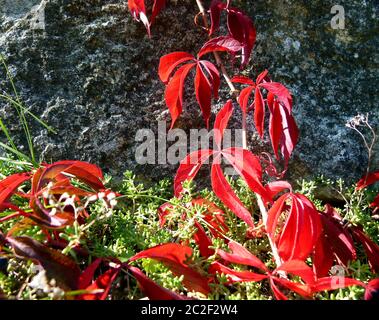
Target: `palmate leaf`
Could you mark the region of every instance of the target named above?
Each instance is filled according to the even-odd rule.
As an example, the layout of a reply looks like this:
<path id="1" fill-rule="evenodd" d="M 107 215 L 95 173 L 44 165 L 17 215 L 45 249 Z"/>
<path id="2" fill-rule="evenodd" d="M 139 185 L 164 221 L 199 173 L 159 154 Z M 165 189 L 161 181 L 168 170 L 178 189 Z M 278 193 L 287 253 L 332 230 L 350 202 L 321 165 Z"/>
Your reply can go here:
<path id="1" fill-rule="evenodd" d="M 161 80 L 166 84 L 165 96 L 165 100 L 171 115 L 171 128 L 173 127 L 177 119 L 182 112 L 183 106 L 183 102 L 184 84 L 189 73 L 194 67 L 196 70 L 194 84 L 197 101 L 200 107 L 205 122 L 208 126 L 211 110 L 211 104 L 212 94 L 216 99 L 220 83 L 220 76 L 218 70 L 211 62 L 204 60 L 200 60 L 189 54 L 184 52 L 175 52 L 164 56 L 160 60 L 158 72 Z M 180 66 L 181 64 L 187 62 L 187 64 Z"/>
<path id="2" fill-rule="evenodd" d="M 71 196 L 75 196 L 75 200 L 79 202 L 80 197 L 87 197 L 105 189 L 103 182 L 103 174 L 100 168 L 90 163 L 72 160 L 67 160 L 44 165 L 33 174 L 29 205 L 33 209 L 33 213 L 28 217 L 45 228 L 60 229 L 68 225 L 72 224 L 75 219 L 72 208 L 68 207 L 51 215 L 51 209 L 46 207 L 44 195 L 47 191 L 52 196 L 56 197 L 65 193 Z M 87 186 L 88 190 L 84 190 L 80 188 L 73 186 L 71 179 L 75 178 Z M 94 191 L 87 191 L 92 189 Z"/>
<path id="3" fill-rule="evenodd" d="M 221 158 L 224 157 L 234 168 L 240 176 L 244 179 L 251 190 L 259 194 L 267 202 L 271 202 L 270 193 L 262 184 L 262 169 L 258 158 L 249 151 L 241 148 L 232 148 L 222 149 L 221 145 L 224 131 L 227 126 L 233 111 L 233 105 L 230 99 L 219 112 L 216 117 L 214 128 L 214 137 L 217 150 L 199 150 L 192 153 L 182 160 L 178 169 L 174 182 L 175 196 L 181 198 L 182 187 L 182 183 L 187 180 L 193 180 L 204 162 L 213 154 L 213 160 L 211 170 L 211 178 L 212 188 L 218 198 L 234 213 L 252 227 L 254 224 L 251 213 L 245 207 L 232 189 L 224 175 L 221 165 Z"/>
<path id="4" fill-rule="evenodd" d="M 295 121 L 292 115 L 292 97 L 290 91 L 284 86 L 277 82 L 271 82 L 268 76 L 268 71 L 266 70 L 257 76 L 256 82 L 244 76 L 236 76 L 232 78 L 232 82 L 247 85 L 247 87 L 241 90 L 238 100 L 245 117 L 250 108 L 254 110 L 254 120 L 255 126 L 259 135 L 263 140 L 266 108 L 266 104 L 270 113 L 269 128 L 269 134 L 273 150 L 276 158 L 280 161 L 279 152 L 279 148 L 284 160 L 285 167 L 287 167 L 289 159 L 297 143 L 299 135 L 299 131 Z M 263 94 L 263 88 L 268 92 L 266 99 Z M 249 106 L 249 98 L 254 97 L 253 103 Z"/>

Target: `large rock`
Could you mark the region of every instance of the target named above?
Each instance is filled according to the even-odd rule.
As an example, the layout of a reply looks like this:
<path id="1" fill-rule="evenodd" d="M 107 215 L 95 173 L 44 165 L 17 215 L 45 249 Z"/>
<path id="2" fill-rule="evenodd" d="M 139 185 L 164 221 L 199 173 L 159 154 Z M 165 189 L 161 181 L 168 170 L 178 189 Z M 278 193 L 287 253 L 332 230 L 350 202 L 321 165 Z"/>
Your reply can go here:
<path id="1" fill-rule="evenodd" d="M 174 172 L 178 166 L 170 165 L 137 165 L 134 154 L 139 143 L 135 141 L 136 131 L 141 128 L 157 129 L 157 120 L 170 120 L 163 98 L 164 87 L 158 78 L 157 69 L 160 56 L 176 50 L 195 52 L 207 38 L 192 21 L 197 9 L 193 0 L 170 1 L 167 9 L 161 13 L 152 30 L 152 39 L 148 38 L 142 25 L 133 21 L 127 10 L 126 1 L 108 0 L 0 0 L 0 52 L 6 57 L 24 103 L 57 130 L 58 134 L 54 135 L 34 122 L 32 126 L 35 145 L 43 160 L 74 159 L 92 161 L 113 175 L 120 176 L 125 169 L 133 169 L 148 178 L 158 179 Z M 369 113 L 372 126 L 379 128 L 378 93 L 378 7 L 371 1 L 342 1 L 346 15 L 345 30 L 332 30 L 330 23 L 333 16 L 330 11 L 335 1 L 259 0 L 253 1 L 235 1 L 235 5 L 246 11 L 255 21 L 258 33 L 257 44 L 247 74 L 254 77 L 267 67 L 273 79 L 287 85 L 293 93 L 295 104 L 294 112 L 301 131 L 301 138 L 292 162 L 290 179 L 294 179 L 322 174 L 333 178 L 356 179 L 366 170 L 367 152 L 358 134 L 345 126 L 346 122 L 358 113 Z M 196 104 L 189 91 L 185 111 L 177 126 L 187 129 L 204 127 Z M 23 144 L 23 138 L 11 107 L 1 100 L 0 115 L 11 125 L 18 142 Z M 217 111 L 227 99 L 228 93 L 225 83 L 220 100 L 213 105 Z M 253 134 L 249 142 L 253 149 L 262 150 L 262 145 Z M 379 169 L 379 150 L 376 144 L 377 152 L 372 162 L 372 168 Z M 10 90 L 2 76 L 0 85 Z"/>

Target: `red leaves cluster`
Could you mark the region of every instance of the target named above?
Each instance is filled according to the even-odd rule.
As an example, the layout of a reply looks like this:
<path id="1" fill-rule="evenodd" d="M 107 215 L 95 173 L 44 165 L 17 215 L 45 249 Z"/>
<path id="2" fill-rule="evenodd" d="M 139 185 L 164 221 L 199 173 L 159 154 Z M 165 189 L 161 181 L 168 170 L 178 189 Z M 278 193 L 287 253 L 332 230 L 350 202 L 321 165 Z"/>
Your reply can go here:
<path id="1" fill-rule="evenodd" d="M 227 17 L 227 25 L 229 33 L 229 36 L 238 41 L 242 45 L 241 60 L 241 70 L 246 66 L 250 59 L 251 53 L 255 43 L 256 39 L 256 30 L 251 19 L 238 9 L 231 7 L 229 0 L 226 4 L 219 0 L 213 0 L 210 7 L 211 25 L 209 32 L 210 36 L 214 34 L 219 28 L 220 24 L 220 19 L 222 11 L 226 11 Z"/>
<path id="2" fill-rule="evenodd" d="M 338 289 L 354 285 L 363 286 L 365 285 L 356 279 L 332 277 L 317 278 L 310 267 L 301 260 L 291 260 L 284 263 L 271 272 L 260 259 L 249 252 L 246 248 L 235 242 L 229 242 L 229 247 L 232 252 L 228 253 L 222 250 L 217 250 L 217 253 L 223 261 L 223 263 L 217 262 L 212 263 L 210 270 L 211 273 L 221 273 L 227 275 L 229 283 L 240 282 L 255 282 L 265 280 L 269 280 L 270 285 L 276 299 L 281 300 L 288 300 L 287 296 L 282 292 L 280 287 L 294 292 L 303 297 L 309 298 L 315 293 L 321 291 Z M 238 264 L 253 267 L 261 273 L 250 271 L 236 271 L 224 264 Z M 302 282 L 289 279 L 289 274 L 301 278 Z M 283 272 L 288 276 L 282 277 Z"/>
<path id="3" fill-rule="evenodd" d="M 100 275 L 93 281 L 95 273 L 102 261 L 98 259 L 83 272 L 80 278 L 79 288 L 90 292 L 82 295 L 78 299 L 87 300 L 104 300 L 107 296 L 112 285 L 122 269 L 128 271 L 138 282 L 142 291 L 151 299 L 156 300 L 183 300 L 188 298 L 173 292 L 162 287 L 150 279 L 138 268 L 130 265 L 133 261 L 146 258 L 152 259 L 162 263 L 168 268 L 177 276 L 183 276 L 183 283 L 187 290 L 201 293 L 207 295 L 210 291 L 207 278 L 201 274 L 189 265 L 190 259 L 192 255 L 192 250 L 190 247 L 173 243 L 165 243 L 140 252 L 131 258 L 125 263 L 121 263 L 116 261 L 109 265 L 108 270 Z M 96 293 L 90 293 L 91 291 Z"/>
<path id="4" fill-rule="evenodd" d="M 183 106 L 184 85 L 190 70 L 196 68 L 194 83 L 196 98 L 201 110 L 205 122 L 208 128 L 211 111 L 211 102 L 212 96 L 217 100 L 220 83 L 220 76 L 217 67 L 212 63 L 206 60 L 200 60 L 204 55 L 216 51 L 225 51 L 234 54 L 243 48 L 240 42 L 230 37 L 219 37 L 210 40 L 201 48 L 196 58 L 191 54 L 184 52 L 174 52 L 164 56 L 160 59 L 159 70 L 159 76 L 162 82 L 166 83 L 165 100 L 170 112 L 172 121 L 171 128 L 173 127 L 175 122 L 182 112 Z"/>
<path id="5" fill-rule="evenodd" d="M 101 169 L 92 164 L 78 161 L 61 161 L 49 165 L 47 164 L 38 169 L 34 172 L 15 174 L 8 177 L 0 182 L 0 207 L 2 210 L 11 209 L 18 212 L 12 216 L 4 218 L 7 219 L 19 216 L 23 216 L 33 221 L 44 228 L 53 229 L 60 229 L 68 225 L 72 224 L 75 218 L 74 213 L 74 208 L 70 205 L 65 206 L 59 210 L 48 208 L 50 198 L 58 201 L 63 194 L 75 197 L 77 204 L 81 204 L 81 198 L 90 196 L 106 189 L 102 182 L 103 176 Z M 14 194 L 29 199 L 29 205 L 33 212 L 28 214 L 11 202 L 11 199 Z M 73 177 L 86 185 L 94 191 L 85 190 L 71 184 Z M 31 183 L 31 188 L 29 192 L 17 192 L 17 189 L 30 179 Z M 81 215 L 87 215 L 84 210 Z"/>
<path id="6" fill-rule="evenodd" d="M 134 18 L 135 20 L 140 21 L 144 24 L 146 28 L 149 35 L 150 37 L 150 33 L 151 25 L 154 23 L 155 19 L 160 12 L 164 7 L 166 2 L 166 0 L 154 0 L 151 17 L 150 18 L 150 22 L 147 16 L 145 4 L 145 0 L 128 0 L 128 7 L 130 12 Z"/>
<path id="7" fill-rule="evenodd" d="M 222 157 L 228 161 L 242 178 L 246 181 L 250 189 L 262 196 L 265 200 L 270 201 L 267 197 L 268 193 L 266 189 L 262 184 L 262 169 L 258 158 L 249 151 L 241 148 L 232 148 L 222 149 L 222 141 L 223 135 L 233 111 L 233 106 L 230 99 L 218 114 L 215 121 L 214 130 L 214 137 L 217 150 L 202 150 L 196 151 L 190 154 L 184 159 L 181 162 L 174 181 L 174 186 L 175 196 L 179 198 L 183 189 L 182 184 L 184 181 L 194 179 L 204 162 L 208 160 L 211 155 L 213 159 L 211 170 L 211 175 L 212 189 L 220 200 L 241 219 L 246 222 L 249 226 L 254 226 L 252 216 L 239 199 L 225 178 L 221 165 L 221 161 Z"/>
<path id="8" fill-rule="evenodd" d="M 165 92 L 165 99 L 172 118 L 171 129 L 182 111 L 183 105 L 184 84 L 189 72 L 192 68 L 196 68 L 196 73 L 194 82 L 196 97 L 206 123 L 208 126 L 211 110 L 211 99 L 212 95 L 217 99 L 220 82 L 220 78 L 218 70 L 211 62 L 204 60 L 199 60 L 192 55 L 185 52 L 174 52 L 161 58 L 159 68 L 159 75 L 161 80 L 167 84 Z M 185 62 L 189 62 L 178 69 L 171 78 L 170 78 L 176 67 Z"/>
<path id="9" fill-rule="evenodd" d="M 232 79 L 233 82 L 247 85 L 247 87 L 241 90 L 238 100 L 245 118 L 249 110 L 254 110 L 254 120 L 255 126 L 261 138 L 263 138 L 265 124 L 266 104 L 270 113 L 269 128 L 269 133 L 272 146 L 276 158 L 280 161 L 279 153 L 279 149 L 284 159 L 286 166 L 297 143 L 299 134 L 297 125 L 292 115 L 292 97 L 290 91 L 280 83 L 271 81 L 268 77 L 268 71 L 266 70 L 257 77 L 256 82 L 244 76 L 237 76 Z M 253 101 L 249 106 L 249 100 L 253 96 Z M 267 94 L 265 98 L 263 90 L 266 90 Z"/>

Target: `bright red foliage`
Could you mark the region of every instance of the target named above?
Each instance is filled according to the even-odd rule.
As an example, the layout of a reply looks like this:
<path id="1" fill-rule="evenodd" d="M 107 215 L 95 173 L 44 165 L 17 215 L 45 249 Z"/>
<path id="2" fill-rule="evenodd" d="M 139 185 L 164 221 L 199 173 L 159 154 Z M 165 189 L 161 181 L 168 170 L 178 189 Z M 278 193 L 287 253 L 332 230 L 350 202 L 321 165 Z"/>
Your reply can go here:
<path id="1" fill-rule="evenodd" d="M 304 195 L 291 193 L 288 193 L 281 196 L 274 204 L 268 212 L 268 218 L 266 228 L 269 235 L 276 243 L 280 256 L 284 261 L 295 260 L 305 260 L 313 250 L 317 242 L 322 230 L 320 218 L 316 208 Z"/>
<path id="2" fill-rule="evenodd" d="M 379 171 L 375 172 L 373 172 L 366 175 L 359 180 L 357 184 L 357 189 L 359 190 L 365 188 L 370 185 L 375 183 L 379 181 Z M 379 209 L 379 193 L 374 199 L 370 206 L 374 208 L 374 212 L 378 211 Z"/>
<path id="3" fill-rule="evenodd" d="M 232 148 L 222 149 L 221 143 L 224 131 L 233 112 L 233 107 L 230 99 L 217 115 L 214 127 L 214 137 L 216 145 L 218 149 L 214 150 L 202 150 L 196 151 L 190 154 L 181 162 L 175 178 L 174 184 L 175 196 L 179 197 L 183 189 L 181 184 L 186 180 L 193 180 L 203 163 L 212 155 L 213 159 L 211 170 L 212 189 L 222 202 L 240 218 L 246 222 L 250 226 L 254 226 L 253 220 L 251 214 L 237 197 L 224 176 L 221 166 L 221 158 L 224 157 L 247 183 L 251 190 L 259 194 L 268 202 L 271 200 L 268 196 L 268 192 L 262 184 L 262 172 L 260 163 L 258 158 L 249 151 L 241 148 Z"/>
<path id="4" fill-rule="evenodd" d="M 241 90 L 238 100 L 245 117 L 250 110 L 254 110 L 254 120 L 257 131 L 262 139 L 264 134 L 264 127 L 266 108 L 266 104 L 270 113 L 269 128 L 270 139 L 275 156 L 279 161 L 279 148 L 284 160 L 286 166 L 298 140 L 298 128 L 292 114 L 292 96 L 288 89 L 278 82 L 271 82 L 267 75 L 269 71 L 265 70 L 257 78 L 255 82 L 248 78 L 243 76 L 237 76 L 232 79 L 233 82 L 247 85 L 249 86 Z M 249 100 L 252 94 L 254 90 L 254 101 L 249 105 Z M 268 92 L 266 98 L 264 97 L 263 88 Z"/>
<path id="5" fill-rule="evenodd" d="M 327 204 L 325 212 L 319 212 L 323 230 L 318 240 L 314 249 L 313 260 L 313 266 L 317 276 L 322 277 L 328 275 L 329 272 L 335 260 L 336 261 L 343 266 L 347 266 L 350 261 L 355 260 L 356 256 L 356 252 L 353 240 L 347 229 L 342 225 L 342 219 L 336 210 Z"/>
<path id="6" fill-rule="evenodd" d="M 166 243 L 140 252 L 134 256 L 129 261 L 131 262 L 143 258 L 150 258 L 161 262 L 167 266 L 176 276 L 184 276 L 183 283 L 189 291 L 199 292 L 204 294 L 208 294 L 210 290 L 208 284 L 208 280 L 203 276 L 189 266 L 186 262 L 192 255 L 192 250 L 190 247 L 172 243 Z"/>
<path id="7" fill-rule="evenodd" d="M 128 0 L 128 8 L 135 20 L 140 21 L 144 24 L 146 28 L 149 35 L 150 37 L 150 30 L 151 26 L 154 22 L 156 17 L 159 13 L 164 7 L 166 2 L 166 0 L 154 0 L 151 17 L 150 18 L 150 22 L 149 20 L 146 13 L 145 1 L 143 0 Z"/>
<path id="8" fill-rule="evenodd" d="M 227 15 L 227 25 L 229 33 L 229 36 L 235 39 L 243 46 L 242 50 L 241 61 L 241 70 L 246 66 L 250 59 L 251 53 L 256 41 L 256 30 L 251 19 L 238 9 L 231 7 L 229 0 L 226 5 L 219 0 L 213 0 L 210 7 L 211 25 L 209 32 L 209 35 L 212 35 L 219 29 L 221 13 L 222 11 L 226 11 Z"/>
<path id="9" fill-rule="evenodd" d="M 211 109 L 211 99 L 213 94 L 215 100 L 218 96 L 218 91 L 220 83 L 220 77 L 217 69 L 210 61 L 196 59 L 195 57 L 185 52 L 174 52 L 161 58 L 159 68 L 159 75 L 161 80 L 166 83 L 165 100 L 170 112 L 172 120 L 171 123 L 171 128 L 173 127 L 183 108 L 183 98 L 185 81 L 191 69 L 196 67 L 196 73 L 194 82 L 196 97 L 198 103 L 201 109 L 205 123 L 208 127 Z M 177 67 L 184 62 L 189 62 L 186 64 L 181 66 L 174 72 Z"/>
<path id="10" fill-rule="evenodd" d="M 317 278 L 312 269 L 304 262 L 300 260 L 290 260 L 279 266 L 272 272 L 255 256 L 249 252 L 246 248 L 235 242 L 229 242 L 229 247 L 233 253 L 228 253 L 218 248 L 217 253 L 225 263 L 239 264 L 252 267 L 258 270 L 260 273 L 249 271 L 237 271 L 230 268 L 219 262 L 212 263 L 209 272 L 214 273 L 222 273 L 228 276 L 229 283 L 240 282 L 255 282 L 265 280 L 269 280 L 270 285 L 276 299 L 281 300 L 288 300 L 287 296 L 279 289 L 282 288 L 295 292 L 301 296 L 309 298 L 315 293 L 322 291 L 334 290 L 354 285 L 359 286 L 365 286 L 362 282 L 354 279 L 343 277 L 333 277 Z M 302 282 L 289 279 L 290 275 L 299 277 Z M 287 277 L 283 277 L 283 271 Z"/>

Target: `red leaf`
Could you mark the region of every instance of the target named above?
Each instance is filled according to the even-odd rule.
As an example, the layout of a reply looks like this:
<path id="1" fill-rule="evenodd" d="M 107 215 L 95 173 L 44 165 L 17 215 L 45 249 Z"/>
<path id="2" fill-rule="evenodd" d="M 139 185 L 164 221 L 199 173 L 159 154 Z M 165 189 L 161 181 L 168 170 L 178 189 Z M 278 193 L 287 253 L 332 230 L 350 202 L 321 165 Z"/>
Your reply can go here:
<path id="1" fill-rule="evenodd" d="M 232 9 L 228 8 L 227 22 L 229 31 L 232 37 L 239 41 L 244 47 L 242 50 L 242 56 L 241 69 L 243 69 L 247 64 L 249 62 L 251 53 L 255 43 L 256 37 L 256 31 L 252 22 L 250 18 L 245 15 L 240 11 L 236 9 Z"/>
<path id="2" fill-rule="evenodd" d="M 150 36 L 150 27 L 154 22 L 156 17 L 163 8 L 165 5 L 166 0 L 154 0 L 150 22 L 149 21 L 146 15 L 146 10 L 144 0 L 128 0 L 128 4 L 129 10 L 134 18 L 138 21 L 142 21 L 146 28 L 148 32 L 149 36 Z"/>
<path id="3" fill-rule="evenodd" d="M 282 136 L 281 147 L 281 152 L 284 158 L 286 166 L 288 165 L 288 162 L 298 140 L 299 134 L 298 128 L 294 119 L 292 115 L 283 107 L 279 105 L 280 112 L 281 112 L 283 132 Z"/>
<path id="4" fill-rule="evenodd" d="M 267 69 L 265 70 L 259 74 L 256 80 L 256 84 L 259 85 L 267 76 L 269 72 Z"/>
<path id="5" fill-rule="evenodd" d="M 92 280 L 97 269 L 103 260 L 104 259 L 98 258 L 87 267 L 82 273 L 79 278 L 78 287 L 78 289 L 84 289 L 91 285 Z"/>
<path id="6" fill-rule="evenodd" d="M 283 132 L 282 117 L 279 106 L 278 102 L 274 102 L 270 116 L 269 125 L 269 131 L 272 148 L 274 152 L 276 159 L 279 160 L 279 155 L 278 151 L 282 136 Z"/>
<path id="7" fill-rule="evenodd" d="M 220 18 L 222 10 L 225 9 L 226 6 L 221 1 L 217 0 L 212 0 L 210 7 L 211 26 L 209 32 L 209 34 L 210 36 L 219 29 L 220 22 Z"/>
<path id="8" fill-rule="evenodd" d="M 311 268 L 303 261 L 299 260 L 293 260 L 285 262 L 284 263 L 275 269 L 274 273 L 278 273 L 281 271 L 295 275 L 300 277 L 308 284 L 313 284 L 316 279 L 315 275 Z"/>
<path id="9" fill-rule="evenodd" d="M 192 181 L 195 177 L 203 163 L 208 160 L 211 155 L 213 154 L 213 150 L 198 150 L 186 156 L 181 162 L 175 177 L 174 182 L 174 193 L 175 197 L 180 197 L 180 195 L 183 190 L 182 183 L 187 180 Z"/>
<path id="10" fill-rule="evenodd" d="M 71 160 L 64 161 L 60 161 L 46 166 L 40 173 L 40 175 L 33 175 L 33 184 L 32 188 L 34 193 L 36 193 L 46 186 L 50 182 L 55 182 L 61 180 L 62 178 L 66 178 L 66 173 L 74 176 L 78 179 L 84 182 L 96 190 L 105 189 L 105 187 L 101 180 L 103 179 L 103 174 L 100 168 L 95 165 L 86 162 Z"/>
<path id="11" fill-rule="evenodd" d="M 254 115 L 255 125 L 259 135 L 263 139 L 264 124 L 265 106 L 264 99 L 258 87 L 255 91 L 255 110 Z"/>
<path id="12" fill-rule="evenodd" d="M 186 52 L 174 52 L 161 57 L 159 67 L 159 71 L 158 71 L 161 81 L 167 84 L 170 77 L 176 67 L 180 65 L 180 64 L 189 60 L 195 60 L 194 56 Z"/>
<path id="13" fill-rule="evenodd" d="M 67 289 L 72 289 L 73 290 L 77 288 L 78 281 L 80 274 L 80 270 L 76 263 L 71 259 L 58 251 L 50 248 L 29 237 L 6 237 L 5 240 L 12 248 L 16 256 L 26 259 L 29 259 L 36 263 L 40 264 L 46 271 L 47 275 L 50 279 L 54 279 L 61 285 Z"/>
<path id="14" fill-rule="evenodd" d="M 196 98 L 201 109 L 203 117 L 208 129 L 209 124 L 209 120 L 211 111 L 211 105 L 212 89 L 210 83 L 199 64 L 198 64 L 196 68 L 195 84 L 195 88 Z"/>
<path id="15" fill-rule="evenodd" d="M 373 279 L 375 280 L 371 280 L 366 286 L 366 288 L 364 298 L 365 300 L 369 300 L 378 301 L 379 299 L 379 279 Z"/>
<path id="16" fill-rule="evenodd" d="M 224 176 L 221 167 L 219 163 L 212 163 L 211 176 L 212 188 L 216 195 L 231 211 L 248 224 L 248 226 L 254 226 L 254 223 L 252 219 L 251 213 L 246 209 L 242 203 L 238 198 Z"/>
<path id="17" fill-rule="evenodd" d="M 220 85 L 220 76 L 218 71 L 214 64 L 213 64 L 210 62 L 205 60 L 201 60 L 200 63 L 202 65 L 209 75 L 210 76 L 213 90 L 213 94 L 215 100 L 216 99 L 218 98 L 218 93 Z"/>
<path id="18" fill-rule="evenodd" d="M 328 275 L 333 265 L 333 263 L 335 259 L 334 254 L 332 250 L 332 246 L 327 242 L 322 240 L 321 238 L 325 238 L 325 234 L 321 234 L 319 240 L 316 244 L 314 250 L 313 257 L 312 262 L 313 260 L 313 268 L 318 278 L 319 277 L 324 277 Z"/>
<path id="19" fill-rule="evenodd" d="M 154 1 L 151 18 L 150 19 L 150 25 L 152 25 L 154 23 L 155 19 L 160 12 L 165 6 L 166 0 L 154 0 Z"/>
<path id="20" fill-rule="evenodd" d="M 252 91 L 254 88 L 254 86 L 250 86 L 241 90 L 238 100 L 239 104 L 241 107 L 243 114 L 246 116 L 248 110 L 247 108 L 250 96 L 251 96 Z"/>
<path id="21" fill-rule="evenodd" d="M 284 278 L 272 277 L 272 280 L 271 285 L 273 289 L 273 283 L 278 292 L 274 293 L 278 300 L 278 297 L 280 297 L 279 301 L 280 300 L 285 300 L 288 298 L 282 298 L 285 297 L 278 289 L 275 285 L 275 282 L 286 288 L 291 290 L 304 297 L 310 297 L 312 293 L 311 291 L 311 287 L 309 285 L 305 284 L 298 283 L 290 281 Z M 280 292 L 281 295 L 276 295 Z"/>
<path id="22" fill-rule="evenodd" d="M 191 63 L 183 66 L 179 68 L 171 79 L 166 87 L 165 94 L 165 100 L 170 112 L 172 120 L 170 129 L 172 129 L 177 119 L 180 115 L 182 111 L 183 101 L 183 95 L 185 80 L 189 72 L 195 65 L 195 63 Z"/>
<path id="23" fill-rule="evenodd" d="M 206 208 L 208 210 L 204 212 L 202 218 L 211 226 L 209 230 L 214 237 L 219 238 L 224 238 L 224 234 L 229 230 L 225 222 L 224 216 L 224 212 L 213 203 L 206 199 L 201 198 L 192 200 L 192 205 L 200 205 Z"/>
<path id="24" fill-rule="evenodd" d="M 0 182 L 0 205 L 1 205 L 9 199 L 21 184 L 30 179 L 30 174 L 28 173 L 19 173 L 9 176 Z"/>
<path id="25" fill-rule="evenodd" d="M 215 38 L 214 38 L 205 43 L 203 47 L 200 50 L 198 54 L 198 59 L 199 59 L 204 55 L 211 52 L 219 51 L 228 52 L 232 54 L 233 56 L 239 51 L 243 49 L 243 47 L 240 42 L 232 37 L 228 36 L 223 36 Z"/>
<path id="26" fill-rule="evenodd" d="M 159 245 L 141 252 L 132 257 L 129 261 L 131 262 L 143 258 L 150 258 L 162 262 L 177 276 L 184 276 L 183 284 L 190 290 L 203 293 L 204 294 L 208 294 L 210 290 L 206 279 L 201 275 L 188 266 L 185 262 L 188 258 L 192 256 L 192 250 L 190 247 L 172 243 Z"/>
<path id="27" fill-rule="evenodd" d="M 134 18 L 134 19 L 139 20 L 139 16 L 141 12 L 145 13 L 146 11 L 145 7 L 144 0 L 128 0 L 128 6 L 130 11 Z"/>
<path id="28" fill-rule="evenodd" d="M 379 181 L 379 171 L 375 172 L 373 172 L 369 174 L 366 176 L 366 175 L 359 180 L 357 184 L 357 189 L 359 190 L 365 188 L 370 185 L 378 181 Z"/>
<path id="29" fill-rule="evenodd" d="M 275 241 L 275 233 L 277 229 L 279 221 L 279 217 L 283 212 L 285 201 L 291 199 L 291 205 L 289 213 L 285 218 L 284 226 L 280 232 L 277 242 L 278 251 L 281 257 L 284 261 L 293 260 L 305 260 L 309 255 L 313 249 L 318 239 L 321 232 L 321 224 L 319 215 L 313 204 L 304 196 L 300 194 L 294 194 L 290 193 L 282 196 L 276 201 L 268 213 L 267 230 L 271 238 Z"/>
<path id="30" fill-rule="evenodd" d="M 265 187 L 267 191 L 267 193 L 271 196 L 268 196 L 272 199 L 279 193 L 287 189 L 292 192 L 292 188 L 291 184 L 286 181 L 275 181 L 268 183 Z"/>
<path id="31" fill-rule="evenodd" d="M 150 24 L 146 15 L 146 11 L 145 7 L 144 0 L 128 0 L 128 4 L 129 10 L 134 18 L 134 19 L 138 21 L 142 21 L 146 28 L 149 35 L 150 37 Z"/>
<path id="32" fill-rule="evenodd" d="M 129 266 L 128 269 L 137 280 L 140 286 L 142 291 L 147 295 L 150 300 L 188 300 L 188 298 L 182 295 L 180 295 L 174 292 L 160 286 L 156 283 L 150 279 L 139 269 L 135 267 Z"/>
<path id="33" fill-rule="evenodd" d="M 165 203 L 158 208 L 159 223 L 161 228 L 165 225 L 166 221 L 166 216 L 170 214 L 173 207 L 171 203 L 167 202 L 168 203 Z"/>
<path id="34" fill-rule="evenodd" d="M 271 201 L 271 199 L 265 188 L 262 184 L 262 170 L 259 158 L 254 155 L 248 150 L 240 148 L 230 148 L 222 150 L 222 154 L 228 161 L 233 167 L 236 171 L 246 182 L 251 190 L 257 193 L 262 196 L 265 202 Z"/>
<path id="35" fill-rule="evenodd" d="M 197 230 L 193 237 L 194 241 L 196 242 L 199 247 L 199 249 L 201 256 L 207 258 L 213 255 L 215 250 L 210 248 L 211 245 L 212 247 L 212 242 L 208 236 L 207 235 L 203 227 L 197 222 L 194 224 L 197 229 Z"/>
<path id="36" fill-rule="evenodd" d="M 218 273 L 222 273 L 228 276 L 229 283 L 240 282 L 257 282 L 268 278 L 268 276 L 266 275 L 256 273 L 249 271 L 236 271 L 232 269 L 225 266 L 218 262 L 213 262 L 210 267 L 209 269 L 209 273 L 214 274 Z"/>
<path id="37" fill-rule="evenodd" d="M 244 247 L 238 243 L 233 241 L 229 241 L 228 245 L 232 252 L 233 253 L 228 253 L 220 249 L 217 249 L 217 254 L 224 260 L 230 263 L 248 265 L 259 269 L 268 272 L 267 268 L 263 262 L 251 253 Z"/>
<path id="38" fill-rule="evenodd" d="M 81 295 L 76 298 L 79 300 L 105 300 L 107 297 L 114 281 L 115 281 L 118 275 L 121 270 L 121 268 L 112 268 L 107 271 L 98 277 L 91 285 L 84 289 L 87 291 L 101 291 L 98 293 L 88 293 Z"/>
<path id="39" fill-rule="evenodd" d="M 259 86 L 264 88 L 276 96 L 280 102 L 280 103 L 284 105 L 289 113 L 291 113 L 292 109 L 292 97 L 290 92 L 285 86 L 280 83 L 276 82 L 266 82 L 264 83 L 260 83 Z"/>
<path id="40" fill-rule="evenodd" d="M 243 76 L 235 76 L 230 80 L 234 83 L 239 83 L 244 84 L 255 87 L 255 85 L 254 81 L 247 77 Z"/>
<path id="41" fill-rule="evenodd" d="M 349 228 L 352 232 L 353 236 L 356 241 L 361 243 L 366 253 L 369 263 L 370 266 L 373 272 L 378 273 L 379 273 L 379 246 L 373 241 L 361 230 L 357 227 L 353 226 Z"/>
<path id="42" fill-rule="evenodd" d="M 339 264 L 347 266 L 349 262 L 356 258 L 356 252 L 354 246 L 353 239 L 342 224 L 342 220 L 332 206 L 326 206 L 326 212 L 319 212 L 323 228 L 323 232 L 320 236 L 315 249 L 313 263 L 314 261 L 314 268 L 319 277 L 327 275 L 332 265 L 335 257 L 337 259 Z"/>
<path id="43" fill-rule="evenodd" d="M 288 299 L 279 289 L 276 285 L 274 281 L 274 278 L 270 278 L 270 285 L 276 299 L 279 300 L 288 300 Z"/>
<path id="44" fill-rule="evenodd" d="M 342 288 L 344 288 L 355 285 L 358 286 L 366 286 L 360 281 L 355 279 L 337 276 L 333 276 L 329 277 L 326 277 L 318 279 L 312 287 L 312 293 L 316 293 L 317 292 L 334 290 Z"/>
<path id="45" fill-rule="evenodd" d="M 233 112 L 233 105 L 231 100 L 228 100 L 228 101 L 224 106 L 218 113 L 215 120 L 214 127 L 214 139 L 216 144 L 219 149 L 221 149 L 222 137 L 223 139 L 224 132 L 229 122 L 231 116 Z"/>

